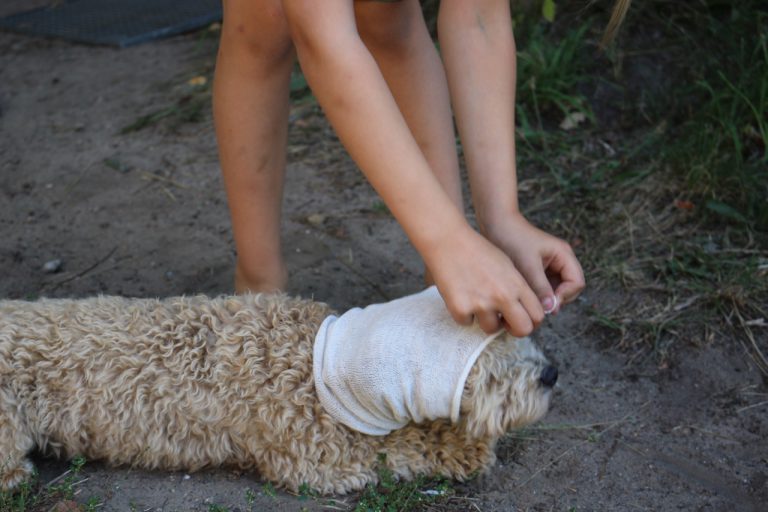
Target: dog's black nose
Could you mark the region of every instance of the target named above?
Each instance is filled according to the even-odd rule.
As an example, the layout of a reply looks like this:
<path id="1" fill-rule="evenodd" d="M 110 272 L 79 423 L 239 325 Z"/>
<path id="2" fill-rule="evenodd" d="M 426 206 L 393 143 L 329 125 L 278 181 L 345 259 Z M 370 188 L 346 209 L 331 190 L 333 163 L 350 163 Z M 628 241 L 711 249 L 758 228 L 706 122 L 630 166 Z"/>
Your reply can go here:
<path id="1" fill-rule="evenodd" d="M 540 377 L 540 380 L 543 385 L 549 388 L 553 387 L 557 381 L 558 377 L 558 371 L 555 366 L 547 365 L 543 370 Z"/>

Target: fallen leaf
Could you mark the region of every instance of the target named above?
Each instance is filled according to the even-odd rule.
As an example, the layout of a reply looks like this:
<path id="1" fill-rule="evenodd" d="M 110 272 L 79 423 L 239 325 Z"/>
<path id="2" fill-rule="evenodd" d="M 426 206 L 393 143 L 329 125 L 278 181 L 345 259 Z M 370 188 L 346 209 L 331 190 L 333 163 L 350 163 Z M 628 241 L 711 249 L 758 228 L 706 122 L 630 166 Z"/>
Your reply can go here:
<path id="1" fill-rule="evenodd" d="M 687 210 L 691 210 L 694 208 L 694 204 L 690 201 L 688 200 L 684 200 L 676 199 L 674 202 L 674 206 L 678 208 L 678 209 Z"/>
<path id="2" fill-rule="evenodd" d="M 547 21 L 551 23 L 554 21 L 556 12 L 556 5 L 554 0 L 545 0 L 542 4 L 542 17 Z"/>
<path id="3" fill-rule="evenodd" d="M 576 128 L 580 124 L 586 120 L 586 115 L 582 112 L 569 112 L 560 124 L 560 128 L 567 131 Z"/>
<path id="4" fill-rule="evenodd" d="M 198 76 L 191 78 L 188 82 L 188 84 L 192 86 L 202 86 L 206 85 L 207 81 L 207 77 L 200 75 L 202 76 Z"/>

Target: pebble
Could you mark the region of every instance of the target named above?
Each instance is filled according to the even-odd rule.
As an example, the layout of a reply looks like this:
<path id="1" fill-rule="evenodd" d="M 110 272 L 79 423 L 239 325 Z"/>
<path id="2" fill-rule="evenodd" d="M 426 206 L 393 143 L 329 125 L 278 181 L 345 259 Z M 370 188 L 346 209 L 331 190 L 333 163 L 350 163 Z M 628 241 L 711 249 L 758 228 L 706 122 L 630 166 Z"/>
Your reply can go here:
<path id="1" fill-rule="evenodd" d="M 42 268 L 43 272 L 50 274 L 60 272 L 63 264 L 61 259 L 54 259 L 45 263 Z"/>

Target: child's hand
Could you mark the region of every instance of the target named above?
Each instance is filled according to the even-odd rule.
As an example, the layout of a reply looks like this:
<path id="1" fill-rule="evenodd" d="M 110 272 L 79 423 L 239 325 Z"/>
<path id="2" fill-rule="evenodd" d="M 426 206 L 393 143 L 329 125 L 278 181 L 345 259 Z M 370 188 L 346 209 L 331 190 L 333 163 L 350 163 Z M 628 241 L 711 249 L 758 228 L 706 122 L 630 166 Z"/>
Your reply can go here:
<path id="1" fill-rule="evenodd" d="M 453 318 L 462 325 L 469 325 L 476 319 L 483 330 L 490 334 L 504 327 L 512 334 L 519 337 L 527 336 L 544 319 L 544 311 L 537 296 L 514 266 L 508 256 L 468 226 L 460 233 L 456 233 L 441 245 L 435 246 L 425 258 L 437 286 Z"/>
<path id="2" fill-rule="evenodd" d="M 507 215 L 495 221 L 492 225 L 485 226 L 485 233 L 489 240 L 507 254 L 539 299 L 545 311 L 549 313 L 559 311 L 560 305 L 573 301 L 584 288 L 585 282 L 582 269 L 571 247 L 564 241 L 546 233 L 533 226 L 519 213 Z"/>

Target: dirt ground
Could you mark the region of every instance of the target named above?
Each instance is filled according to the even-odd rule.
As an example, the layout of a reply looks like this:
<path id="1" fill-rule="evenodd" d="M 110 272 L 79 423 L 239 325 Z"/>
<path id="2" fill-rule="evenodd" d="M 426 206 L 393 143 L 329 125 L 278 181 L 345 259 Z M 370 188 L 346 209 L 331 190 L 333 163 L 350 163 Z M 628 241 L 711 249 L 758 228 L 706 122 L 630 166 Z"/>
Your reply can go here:
<path id="1" fill-rule="evenodd" d="M 199 293 L 214 295 L 231 292 L 234 251 L 209 107 L 203 109 L 201 122 L 175 125 L 170 118 L 143 129 L 121 135 L 121 129 L 144 115 L 175 104 L 192 90 L 188 80 L 211 71 L 216 47 L 216 38 L 193 34 L 122 50 L 0 34 L 0 298 L 75 297 L 103 294 L 149 297 Z M 652 360 L 626 365 L 627 357 L 585 334 L 586 308 L 612 299 L 587 289 L 580 300 L 541 328 L 534 336 L 560 368 L 560 377 L 551 412 L 541 426 L 508 437 L 498 447 L 499 462 L 488 475 L 455 487 L 458 496 L 435 509 L 498 511 L 523 510 L 649 510 L 756 511 L 768 509 L 768 392 L 758 371 L 736 343 L 689 349 L 674 367 L 658 368 Z M 325 301 L 340 309 L 382 301 L 421 289 L 420 260 L 393 219 L 385 211 L 316 108 L 298 105 L 292 112 L 283 233 L 292 293 Z M 89 460 L 77 489 L 79 502 L 97 496 L 103 511 L 126 511 L 237 510 L 324 510 L 329 501 L 271 492 L 258 475 L 215 470 L 190 475 L 107 468 Z M 55 478 L 67 468 L 67 463 L 36 457 L 43 483 Z M 338 510 L 354 506 L 355 496 L 333 498 Z M 60 260 L 60 271 L 47 273 L 43 265 Z"/>

